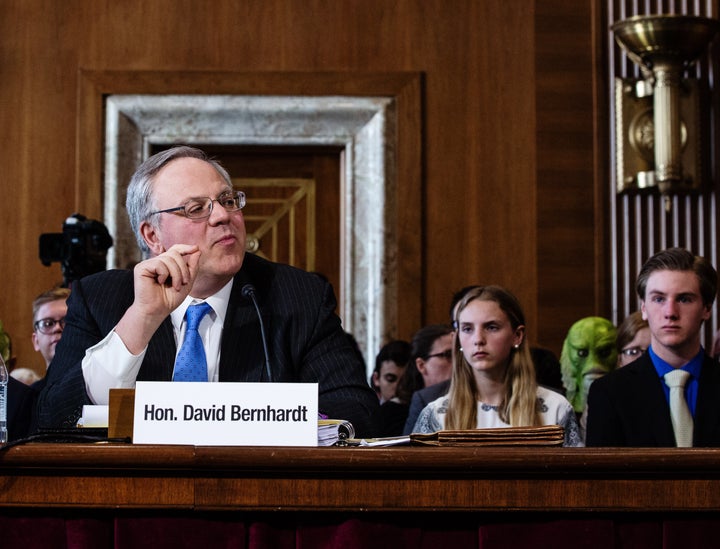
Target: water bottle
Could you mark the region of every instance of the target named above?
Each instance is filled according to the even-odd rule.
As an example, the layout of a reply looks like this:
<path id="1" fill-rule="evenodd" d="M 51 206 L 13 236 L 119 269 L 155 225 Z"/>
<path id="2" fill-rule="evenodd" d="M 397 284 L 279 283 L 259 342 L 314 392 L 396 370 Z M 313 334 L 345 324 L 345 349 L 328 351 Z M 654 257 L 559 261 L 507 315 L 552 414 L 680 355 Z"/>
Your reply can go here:
<path id="1" fill-rule="evenodd" d="M 7 420 L 7 395 L 9 374 L 1 355 L 0 357 L 0 445 L 6 444 L 8 439 Z"/>

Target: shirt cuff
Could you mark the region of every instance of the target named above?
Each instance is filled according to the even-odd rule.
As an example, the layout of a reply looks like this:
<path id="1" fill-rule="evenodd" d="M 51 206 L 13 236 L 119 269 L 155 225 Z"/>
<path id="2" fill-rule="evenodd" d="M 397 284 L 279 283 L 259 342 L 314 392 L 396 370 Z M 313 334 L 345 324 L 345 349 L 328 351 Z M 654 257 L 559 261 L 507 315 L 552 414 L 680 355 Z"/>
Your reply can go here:
<path id="1" fill-rule="evenodd" d="M 88 396 L 93 403 L 99 405 L 109 405 L 109 388 L 134 388 L 137 375 L 142 364 L 147 348 L 143 349 L 138 355 L 134 355 L 129 351 L 120 337 L 113 329 L 103 340 L 87 350 L 82 362 L 82 369 Z"/>

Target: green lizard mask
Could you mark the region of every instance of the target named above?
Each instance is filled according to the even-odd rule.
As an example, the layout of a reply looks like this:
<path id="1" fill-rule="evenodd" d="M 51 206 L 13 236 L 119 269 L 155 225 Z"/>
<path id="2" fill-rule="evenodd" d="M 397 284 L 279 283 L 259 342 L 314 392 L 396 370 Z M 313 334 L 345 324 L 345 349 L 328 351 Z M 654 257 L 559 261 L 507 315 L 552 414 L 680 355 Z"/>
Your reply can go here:
<path id="1" fill-rule="evenodd" d="M 616 327 L 607 319 L 600 317 L 586 317 L 573 324 L 569 330 L 563 345 L 560 359 L 563 385 L 566 389 L 568 399 L 577 413 L 582 413 L 585 407 L 588 390 L 591 383 L 596 379 L 611 371 L 616 367 L 617 359 L 616 340 L 617 334 Z"/>

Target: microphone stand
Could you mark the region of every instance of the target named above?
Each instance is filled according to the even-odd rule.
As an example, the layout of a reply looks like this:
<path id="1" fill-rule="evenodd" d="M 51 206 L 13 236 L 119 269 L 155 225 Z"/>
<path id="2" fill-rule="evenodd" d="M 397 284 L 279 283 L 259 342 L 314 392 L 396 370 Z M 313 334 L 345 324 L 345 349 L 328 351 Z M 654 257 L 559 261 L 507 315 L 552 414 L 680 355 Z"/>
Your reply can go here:
<path id="1" fill-rule="evenodd" d="M 272 372 L 270 364 L 269 355 L 263 320 L 256 298 L 255 293 L 256 291 L 254 285 L 247 283 L 241 289 L 241 294 L 245 299 L 249 299 L 253 304 L 259 320 L 262 341 L 265 360 L 265 367 L 268 382 L 272 382 Z"/>

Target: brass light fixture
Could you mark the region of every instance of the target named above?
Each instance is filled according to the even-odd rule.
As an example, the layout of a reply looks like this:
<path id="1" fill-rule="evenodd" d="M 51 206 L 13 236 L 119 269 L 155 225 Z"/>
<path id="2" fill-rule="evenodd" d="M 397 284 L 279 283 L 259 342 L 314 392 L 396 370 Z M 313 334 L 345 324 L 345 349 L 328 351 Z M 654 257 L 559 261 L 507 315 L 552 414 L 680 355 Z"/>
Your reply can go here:
<path id="1" fill-rule="evenodd" d="M 699 189 L 702 182 L 700 136 L 700 107 L 699 88 L 697 79 L 683 78 L 685 72 L 705 50 L 720 27 L 720 21 L 696 16 L 664 15 L 634 16 L 611 25 L 616 40 L 632 61 L 640 66 L 643 79 L 615 78 L 616 128 L 617 192 L 657 187 L 664 198 L 666 210 L 670 210 L 671 194 Z"/>

